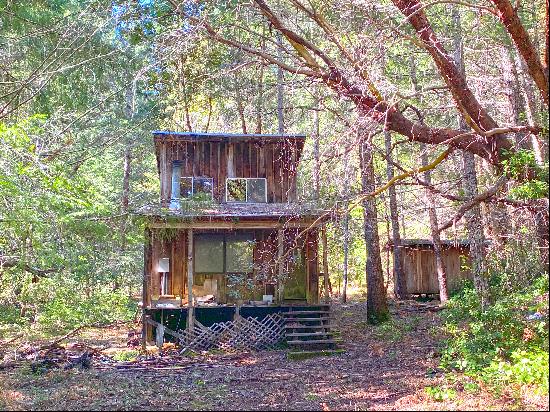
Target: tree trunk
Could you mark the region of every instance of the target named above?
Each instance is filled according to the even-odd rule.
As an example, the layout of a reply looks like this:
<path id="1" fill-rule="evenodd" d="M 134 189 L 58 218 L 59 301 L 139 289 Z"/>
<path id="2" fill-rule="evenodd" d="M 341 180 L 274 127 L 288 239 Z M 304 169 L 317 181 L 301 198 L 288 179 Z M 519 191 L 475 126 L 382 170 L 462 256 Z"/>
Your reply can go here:
<path id="1" fill-rule="evenodd" d="M 404 275 L 403 266 L 400 231 L 399 228 L 399 218 L 395 185 L 391 185 L 388 190 L 390 217 L 393 248 L 393 272 L 394 294 L 396 299 L 405 299 L 407 295 L 405 273 Z M 394 168 L 392 162 L 391 148 L 392 142 L 392 137 L 389 131 L 384 131 L 385 141 L 385 146 L 387 163 L 386 172 L 388 182 L 394 177 Z"/>
<path id="2" fill-rule="evenodd" d="M 442 257 L 442 245 L 438 228 L 438 220 L 435 200 L 434 195 L 427 187 L 425 191 L 426 202 L 428 210 L 432 240 L 434 249 L 434 254 L 439 287 L 440 303 L 445 304 L 449 299 L 446 269 Z M 426 152 L 426 146 L 422 144 L 421 149 L 422 152 L 421 157 L 422 166 L 428 165 L 428 160 Z M 432 183 L 430 169 L 424 173 L 424 178 L 425 182 L 431 185 Z"/>
<path id="3" fill-rule="evenodd" d="M 320 195 L 320 136 L 319 113 L 319 101 L 316 95 L 313 107 L 313 154 L 314 158 L 313 171 L 313 180 L 314 198 L 316 202 L 319 201 Z"/>
<path id="4" fill-rule="evenodd" d="M 349 207 L 349 202 L 346 200 L 344 203 L 345 214 L 343 218 L 343 224 L 342 228 L 343 234 L 343 250 L 344 254 L 343 267 L 343 279 L 342 300 L 343 304 L 347 302 L 348 274 L 349 270 L 348 266 L 349 260 L 349 214 L 347 211 Z M 343 197 L 347 198 L 349 195 L 349 152 L 344 155 L 344 176 Z"/>
<path id="5" fill-rule="evenodd" d="M 369 322 L 373 324 L 379 323 L 389 319 L 389 312 L 387 304 L 386 291 L 384 284 L 383 272 L 380 251 L 378 228 L 376 203 L 376 199 L 369 197 L 363 201 L 364 215 L 364 231 L 367 257 L 366 268 L 367 292 L 367 317 Z M 362 182 L 362 189 L 364 193 L 369 193 L 375 190 L 375 183 L 373 157 L 373 148 L 372 137 L 369 133 L 360 145 L 360 159 Z"/>
<path id="6" fill-rule="evenodd" d="M 285 129 L 284 124 L 284 108 L 283 104 L 284 90 L 284 73 L 282 68 L 279 65 L 277 68 L 277 109 L 278 129 L 278 133 L 282 135 Z M 278 46 L 278 56 L 281 61 L 282 59 L 282 36 L 280 32 L 278 32 L 276 37 Z"/>
<path id="7" fill-rule="evenodd" d="M 470 246 L 470 255 L 472 263 L 472 271 L 475 287 L 481 300 L 482 308 L 486 309 L 489 304 L 489 296 L 487 276 L 485 244 L 480 204 L 476 204 L 475 206 L 465 213 L 466 223 Z M 471 152 L 463 151 L 463 188 L 466 197 L 471 199 L 478 195 L 478 187 L 475 158 Z M 463 56 L 463 48 L 460 15 L 457 7 L 452 5 L 452 14 L 454 29 L 454 56 L 457 68 L 465 78 L 465 70 Z M 458 117 L 458 123 L 459 129 L 468 132 L 469 128 L 462 117 Z"/>

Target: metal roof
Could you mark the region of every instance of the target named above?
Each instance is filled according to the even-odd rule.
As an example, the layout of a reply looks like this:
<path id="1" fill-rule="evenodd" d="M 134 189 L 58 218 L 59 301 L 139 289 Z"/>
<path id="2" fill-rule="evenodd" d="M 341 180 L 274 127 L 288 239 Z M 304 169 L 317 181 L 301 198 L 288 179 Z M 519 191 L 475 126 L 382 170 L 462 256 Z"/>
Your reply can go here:
<path id="1" fill-rule="evenodd" d="M 257 134 L 253 133 L 249 134 L 239 133 L 214 133 L 192 132 L 164 131 L 154 131 L 151 133 L 155 136 L 178 136 L 184 138 L 186 137 L 191 138 L 226 138 L 230 139 L 235 138 L 252 138 L 259 139 L 263 138 L 276 139 L 305 139 L 307 135 L 299 134 Z"/>

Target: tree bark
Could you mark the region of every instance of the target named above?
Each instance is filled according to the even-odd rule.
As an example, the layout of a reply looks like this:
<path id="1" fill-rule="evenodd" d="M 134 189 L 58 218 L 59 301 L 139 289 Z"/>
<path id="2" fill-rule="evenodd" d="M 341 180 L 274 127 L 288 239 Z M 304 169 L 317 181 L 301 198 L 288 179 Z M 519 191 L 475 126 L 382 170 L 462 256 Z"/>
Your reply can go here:
<path id="1" fill-rule="evenodd" d="M 364 216 L 364 233 L 366 245 L 367 258 L 366 267 L 367 293 L 367 317 L 369 322 L 373 324 L 379 323 L 389 319 L 389 312 L 387 304 L 386 291 L 384 284 L 383 272 L 380 251 L 377 216 L 376 203 L 375 198 L 370 197 L 363 200 Z M 369 133 L 360 145 L 360 160 L 363 192 L 370 193 L 375 190 L 375 183 L 373 157 L 374 153 L 372 140 L 372 136 Z"/>
<path id="2" fill-rule="evenodd" d="M 345 200 L 344 205 L 345 213 L 343 219 L 342 231 L 343 233 L 343 250 L 344 254 L 343 265 L 343 279 L 342 300 L 343 304 L 347 302 L 348 275 L 349 270 L 348 266 L 349 262 L 349 214 L 348 212 L 349 202 Z M 343 197 L 347 198 L 349 195 L 349 152 L 344 155 L 344 178 Z"/>
<path id="3" fill-rule="evenodd" d="M 396 190 L 393 184 L 388 190 L 391 227 L 393 250 L 393 272 L 394 294 L 395 298 L 400 299 L 405 299 L 407 295 L 406 281 L 403 266 L 401 240 L 399 226 L 399 216 L 398 211 Z M 387 164 L 386 169 L 386 175 L 389 182 L 394 176 L 394 170 L 392 160 L 391 145 L 392 147 L 392 137 L 390 132 L 386 131 L 384 133 Z"/>
<path id="4" fill-rule="evenodd" d="M 470 255 L 472 262 L 472 271 L 475 287 L 480 297 L 482 308 L 485 309 L 489 306 L 489 294 L 487 276 L 485 245 L 485 240 L 482 223 L 481 210 L 479 202 L 465 213 L 466 223 L 470 245 Z M 463 150 L 463 189 L 467 198 L 472 199 L 478 195 L 478 187 L 475 158 L 473 154 Z M 455 59 L 457 68 L 465 78 L 465 70 L 464 66 L 461 21 L 460 15 L 457 7 L 453 4 L 452 11 L 452 16 L 455 34 L 453 40 L 455 52 Z M 463 117 L 458 117 L 458 123 L 459 129 L 466 131 L 468 126 L 465 122 Z"/>
<path id="5" fill-rule="evenodd" d="M 285 127 L 284 124 L 284 86 L 284 73 L 282 68 L 279 65 L 277 68 L 277 110 L 278 128 L 278 132 L 280 135 L 284 134 Z M 282 37 L 281 33 L 277 32 L 277 44 L 281 47 L 278 47 L 279 59 L 282 60 Z"/>
<path id="6" fill-rule="evenodd" d="M 529 73 L 539 90 L 542 98 L 548 107 L 549 101 L 548 66 L 545 67 L 537 51 L 519 17 L 516 10 L 512 5 L 509 0 L 492 0 L 499 12 L 499 17 L 515 44 L 518 51 L 521 55 L 526 63 Z"/>
<path id="7" fill-rule="evenodd" d="M 434 194 L 426 187 L 425 194 L 430 224 L 430 228 L 432 239 L 439 288 L 440 301 L 443 305 L 448 301 L 449 297 L 446 268 L 442 258 L 442 245 L 438 228 L 438 219 Z M 428 160 L 426 152 L 426 145 L 421 145 L 421 161 L 423 166 L 428 165 Z M 424 174 L 424 179 L 428 184 L 432 185 L 431 176 L 431 171 L 427 170 Z"/>

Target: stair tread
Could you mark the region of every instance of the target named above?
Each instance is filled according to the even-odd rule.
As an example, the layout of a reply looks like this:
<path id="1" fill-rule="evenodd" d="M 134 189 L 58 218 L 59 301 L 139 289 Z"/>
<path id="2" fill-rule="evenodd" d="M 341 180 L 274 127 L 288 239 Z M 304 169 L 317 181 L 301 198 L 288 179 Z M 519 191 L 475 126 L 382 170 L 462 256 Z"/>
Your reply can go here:
<path id="1" fill-rule="evenodd" d="M 332 318 L 328 317 L 309 318 L 286 318 L 285 316 L 285 321 L 305 321 L 309 322 L 318 321 L 330 320 Z"/>
<path id="2" fill-rule="evenodd" d="M 289 337 L 308 337 L 327 336 L 332 336 L 332 333 L 330 332 L 314 332 L 306 333 L 308 332 L 304 333 L 286 333 L 286 336 Z"/>
<path id="3" fill-rule="evenodd" d="M 287 329 L 328 329 L 332 328 L 332 325 L 326 324 L 322 325 L 298 325 L 294 326 L 290 325 L 284 325 L 284 328 Z"/>
<path id="4" fill-rule="evenodd" d="M 313 310 L 311 311 L 296 311 L 282 312 L 280 313 L 284 316 L 289 315 L 296 315 L 315 314 L 330 314 L 330 311 L 326 310 Z"/>
<path id="5" fill-rule="evenodd" d="M 335 344 L 337 340 L 331 339 L 326 339 L 322 340 L 297 340 L 287 341 L 287 344 L 292 345 L 299 345 L 320 344 Z"/>

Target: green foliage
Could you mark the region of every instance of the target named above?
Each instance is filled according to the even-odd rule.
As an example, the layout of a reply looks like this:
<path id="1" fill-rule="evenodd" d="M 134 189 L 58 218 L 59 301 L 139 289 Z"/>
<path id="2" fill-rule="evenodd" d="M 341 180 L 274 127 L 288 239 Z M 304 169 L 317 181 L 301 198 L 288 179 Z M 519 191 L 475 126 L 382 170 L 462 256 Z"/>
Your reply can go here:
<path id="1" fill-rule="evenodd" d="M 441 402 L 449 400 L 456 398 L 457 394 L 456 390 L 449 388 L 444 388 L 437 386 L 429 386 L 425 388 L 426 394 L 436 401 Z"/>
<path id="2" fill-rule="evenodd" d="M 136 360 L 138 355 L 139 355 L 139 351 L 135 350 L 125 350 L 127 351 L 118 352 L 113 355 L 113 359 L 123 362 L 134 361 Z"/>
<path id="3" fill-rule="evenodd" d="M 472 287 L 466 287 L 449 301 L 448 307 L 444 314 L 446 331 L 449 337 L 442 358 L 442 366 L 451 369 L 455 369 L 485 380 L 496 386 L 505 383 L 514 382 L 537 385 L 544 391 L 548 391 L 548 274 L 540 275 L 530 282 L 516 284 L 513 289 L 502 286 L 508 283 L 494 274 L 491 291 L 494 303 L 486 310 L 482 310 L 478 296 Z M 507 274 L 500 274 L 504 279 Z"/>
<path id="4" fill-rule="evenodd" d="M 523 180 L 527 177 L 531 178 L 513 188 L 510 192 L 513 198 L 520 199 L 535 199 L 548 197 L 549 191 L 549 186 L 548 182 L 549 176 L 548 162 L 542 167 L 536 163 L 534 151 L 530 150 L 521 149 L 512 153 L 504 151 L 506 158 L 502 162 L 505 174 L 516 180 Z"/>

